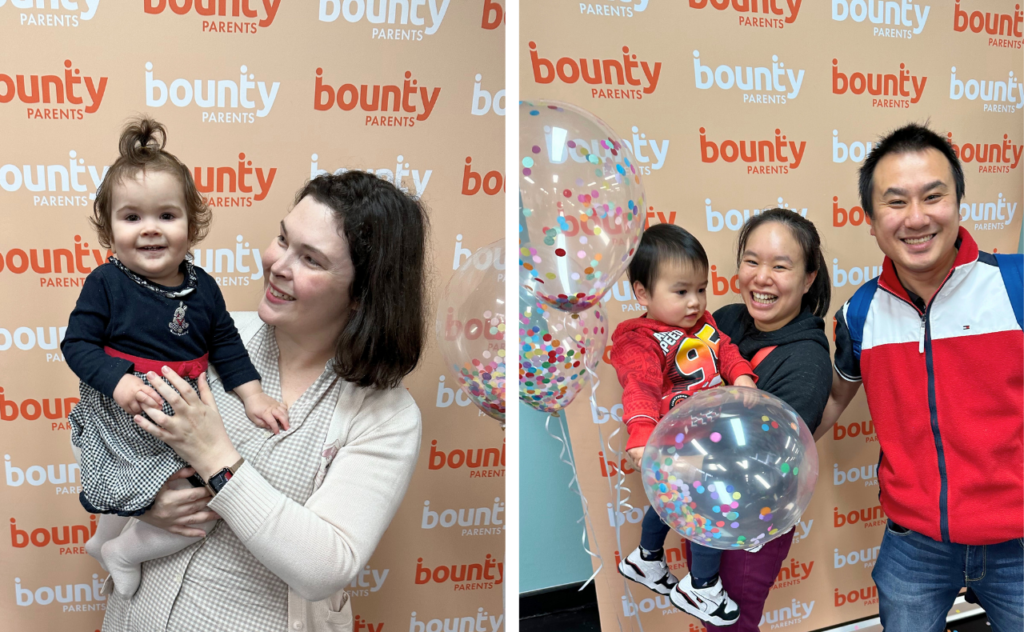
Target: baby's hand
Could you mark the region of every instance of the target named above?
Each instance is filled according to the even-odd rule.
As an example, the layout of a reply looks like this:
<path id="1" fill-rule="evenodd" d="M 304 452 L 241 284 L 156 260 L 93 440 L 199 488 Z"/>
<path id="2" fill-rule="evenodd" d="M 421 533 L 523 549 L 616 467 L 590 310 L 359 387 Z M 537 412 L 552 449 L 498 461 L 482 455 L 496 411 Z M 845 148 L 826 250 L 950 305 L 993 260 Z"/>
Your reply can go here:
<path id="1" fill-rule="evenodd" d="M 747 375 L 739 376 L 735 381 L 733 385 L 745 387 L 755 390 L 751 391 L 747 391 L 743 392 L 743 398 L 744 406 L 749 409 L 754 407 L 760 399 L 760 394 L 756 390 L 756 385 L 751 377 Z"/>
<path id="2" fill-rule="evenodd" d="M 276 434 L 283 430 L 289 429 L 287 408 L 283 404 L 262 392 L 247 397 L 243 402 L 245 410 L 247 416 L 256 426 L 267 429 Z"/>
<path id="3" fill-rule="evenodd" d="M 645 448 L 641 447 L 639 447 L 628 450 L 627 453 L 633 461 L 636 469 L 640 469 Z"/>
<path id="4" fill-rule="evenodd" d="M 133 415 L 144 413 L 141 405 L 145 404 L 157 409 L 162 407 L 162 399 L 153 388 L 149 386 L 140 378 L 127 372 L 119 381 L 113 393 L 113 399 L 122 409 Z"/>

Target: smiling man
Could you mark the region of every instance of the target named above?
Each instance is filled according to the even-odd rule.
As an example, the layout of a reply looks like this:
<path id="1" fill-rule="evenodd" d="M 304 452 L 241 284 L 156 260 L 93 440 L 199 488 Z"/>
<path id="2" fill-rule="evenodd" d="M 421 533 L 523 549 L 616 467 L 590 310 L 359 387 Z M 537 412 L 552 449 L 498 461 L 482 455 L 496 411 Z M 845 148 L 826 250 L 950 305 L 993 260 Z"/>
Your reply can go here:
<path id="1" fill-rule="evenodd" d="M 1024 449 L 1024 334 L 1022 330 L 1022 256 L 981 253 L 971 235 L 959 225 L 959 203 L 964 194 L 964 175 L 949 142 L 925 127 L 910 124 L 889 134 L 876 146 L 861 168 L 859 186 L 862 204 L 871 222 L 871 232 L 885 256 L 881 276 L 865 284 L 836 314 L 836 355 L 831 395 L 816 437 L 824 436 L 863 383 L 882 452 L 878 472 L 881 505 L 889 519 L 872 577 L 878 586 L 881 621 L 886 631 L 944 631 L 946 614 L 961 588 L 968 586 L 986 610 L 994 631 L 1024 629 Z"/>

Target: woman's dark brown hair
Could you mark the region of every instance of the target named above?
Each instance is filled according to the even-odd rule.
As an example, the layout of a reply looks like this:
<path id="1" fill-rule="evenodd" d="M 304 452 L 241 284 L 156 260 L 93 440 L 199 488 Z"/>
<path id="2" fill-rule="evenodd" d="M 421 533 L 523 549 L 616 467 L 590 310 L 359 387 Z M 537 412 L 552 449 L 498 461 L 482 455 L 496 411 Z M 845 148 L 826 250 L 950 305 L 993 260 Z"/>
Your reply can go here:
<path id="1" fill-rule="evenodd" d="M 394 388 L 416 367 L 421 355 L 425 337 L 425 255 L 428 218 L 422 204 L 387 181 L 361 171 L 349 171 L 340 175 L 324 174 L 308 182 L 296 195 L 295 204 L 307 196 L 331 209 L 340 233 L 347 239 L 355 274 L 350 290 L 350 299 L 355 308 L 337 341 L 334 368 L 338 376 L 359 386 L 379 388 Z"/>
<path id="2" fill-rule="evenodd" d="M 188 242 L 190 248 L 201 241 L 207 234 L 211 219 L 211 212 L 196 187 L 189 169 L 174 155 L 164 150 L 167 138 L 165 127 L 147 116 L 129 121 L 122 132 L 119 142 L 119 156 L 106 174 L 97 191 L 90 223 L 97 231 L 99 242 L 103 247 L 110 248 L 113 243 L 112 223 L 113 189 L 126 178 L 134 178 L 140 172 L 167 172 L 177 177 L 182 184 L 188 225 Z"/>

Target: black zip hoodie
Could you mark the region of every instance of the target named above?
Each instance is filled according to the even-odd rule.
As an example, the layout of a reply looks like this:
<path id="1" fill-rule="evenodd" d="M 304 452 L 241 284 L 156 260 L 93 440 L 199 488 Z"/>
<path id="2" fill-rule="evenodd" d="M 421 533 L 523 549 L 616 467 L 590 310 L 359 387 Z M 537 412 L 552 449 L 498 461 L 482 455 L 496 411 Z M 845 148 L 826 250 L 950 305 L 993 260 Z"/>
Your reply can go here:
<path id="1" fill-rule="evenodd" d="M 781 329 L 769 333 L 757 330 L 743 303 L 721 307 L 713 316 L 720 330 L 727 334 L 738 347 L 742 357 L 749 361 L 762 347 L 777 346 L 754 370 L 758 378 L 757 387 L 785 401 L 802 417 L 812 434 L 818 426 L 829 397 L 832 381 L 832 368 L 829 343 L 824 331 L 824 321 L 805 309 Z"/>

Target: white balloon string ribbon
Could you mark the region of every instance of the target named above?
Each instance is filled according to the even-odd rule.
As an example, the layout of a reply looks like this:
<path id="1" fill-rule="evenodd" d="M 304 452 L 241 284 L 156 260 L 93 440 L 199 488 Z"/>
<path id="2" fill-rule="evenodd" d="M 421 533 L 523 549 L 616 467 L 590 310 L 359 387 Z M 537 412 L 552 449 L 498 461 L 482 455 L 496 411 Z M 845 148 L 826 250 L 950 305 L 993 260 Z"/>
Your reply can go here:
<path id="1" fill-rule="evenodd" d="M 579 590 L 582 591 L 597 575 L 603 569 L 603 559 L 600 554 L 600 550 L 595 537 L 593 544 L 598 553 L 595 553 L 587 547 L 587 527 L 594 531 L 592 522 L 589 513 L 588 504 L 579 485 L 577 470 L 572 454 L 565 428 L 559 415 L 558 418 L 561 433 L 561 437 L 552 432 L 549 427 L 551 416 L 549 413 L 545 421 L 545 431 L 562 445 L 559 460 L 569 466 L 572 472 L 572 477 L 567 487 L 580 497 L 583 515 L 577 522 L 585 522 L 581 539 L 581 543 L 585 552 L 590 556 L 598 559 L 599 563 L 598 567 Z M 575 482 L 576 489 L 572 489 Z"/>
<path id="2" fill-rule="evenodd" d="M 630 491 L 622 486 L 626 476 L 622 471 L 621 452 L 614 448 L 609 441 L 620 432 L 621 428 L 616 428 L 606 442 L 603 436 L 602 424 L 597 424 L 600 444 L 606 449 L 612 452 L 618 474 L 614 485 L 608 477 L 609 495 L 614 498 L 614 523 L 616 545 L 619 555 L 624 558 L 628 553 L 624 552 L 621 543 L 621 527 L 619 516 L 623 516 L 622 509 L 624 504 L 621 498 L 621 490 Z M 639 608 L 634 600 L 626 578 L 622 577 L 623 586 L 628 605 L 632 606 L 640 632 L 643 632 L 643 628 Z M 593 410 L 597 410 L 596 393 L 600 380 L 595 371 L 587 365 L 588 377 L 591 385 L 590 402 Z"/>

